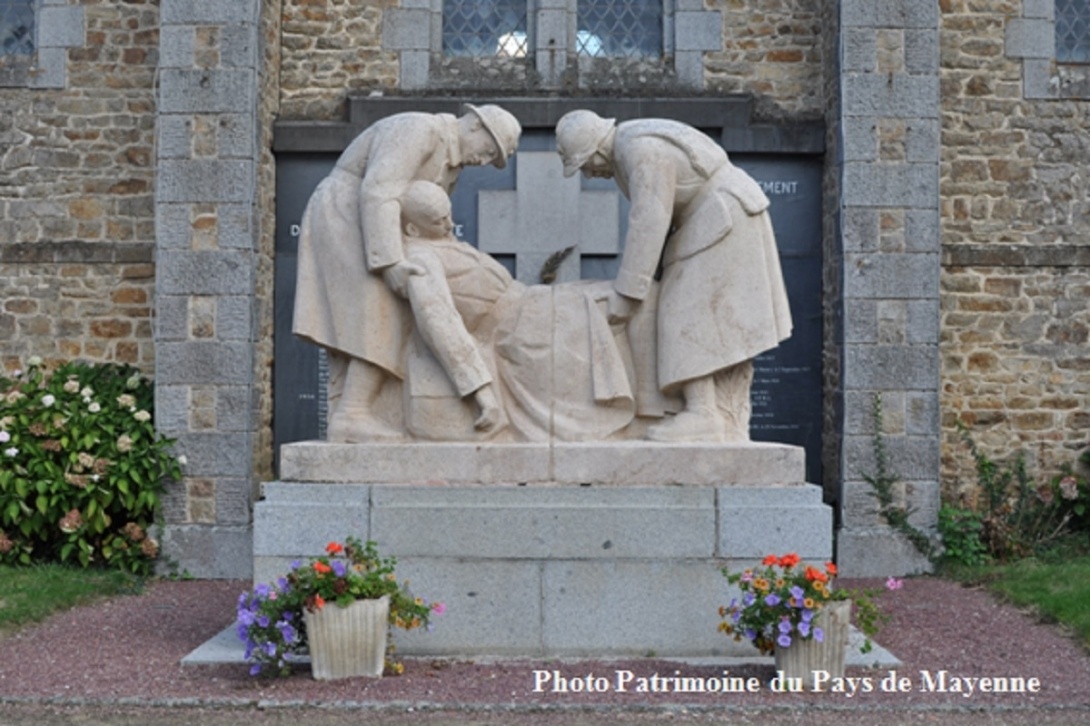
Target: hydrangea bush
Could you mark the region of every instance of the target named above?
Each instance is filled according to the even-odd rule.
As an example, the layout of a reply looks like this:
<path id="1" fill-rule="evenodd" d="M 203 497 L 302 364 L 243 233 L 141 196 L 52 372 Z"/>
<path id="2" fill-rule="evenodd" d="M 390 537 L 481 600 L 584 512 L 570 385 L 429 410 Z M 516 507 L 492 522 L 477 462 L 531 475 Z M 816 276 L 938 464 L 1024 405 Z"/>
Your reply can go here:
<path id="1" fill-rule="evenodd" d="M 136 574 L 149 574 L 160 547 L 149 531 L 154 524 L 165 479 L 181 479 L 181 461 L 171 453 L 172 441 L 157 434 L 152 423 L 153 390 L 150 382 L 131 366 L 69 362 L 49 371 L 37 357 L 29 359 L 27 370 L 0 376 L 0 562 L 27 564 L 44 561 L 116 566 Z"/>
<path id="2" fill-rule="evenodd" d="M 389 626 L 409 630 L 422 627 L 430 629 L 430 616 L 444 613 L 445 607 L 442 603 L 430 603 L 410 592 L 407 581 L 399 583 L 395 573 L 396 559 L 380 557 L 374 540 L 363 544 L 356 538 L 347 538 L 344 545 L 334 542 L 327 544 L 326 555 L 311 559 L 306 565 L 296 560 L 287 576 L 279 578 L 272 584 L 258 584 L 253 591 L 240 594 L 237 607 L 237 634 L 245 644 L 245 658 L 252 663 L 250 673 L 255 676 L 267 671 L 280 675 L 291 674 L 291 655 L 303 654 L 308 647 L 303 615 L 304 609 L 313 612 L 330 607 L 345 607 L 357 600 L 376 599 L 387 595 L 390 599 Z M 400 674 L 404 667 L 392 658 L 394 640 L 388 639 L 386 672 Z"/>

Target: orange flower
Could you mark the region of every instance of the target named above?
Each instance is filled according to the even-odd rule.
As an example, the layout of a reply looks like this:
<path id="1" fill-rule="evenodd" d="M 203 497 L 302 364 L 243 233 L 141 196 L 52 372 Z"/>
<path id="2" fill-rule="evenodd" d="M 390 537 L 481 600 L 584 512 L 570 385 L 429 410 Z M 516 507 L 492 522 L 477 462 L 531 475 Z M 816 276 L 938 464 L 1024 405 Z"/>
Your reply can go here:
<path id="1" fill-rule="evenodd" d="M 325 602 L 324 598 L 320 595 L 315 595 L 315 600 L 314 604 L 316 609 L 320 610 L 325 606 Z"/>
<path id="2" fill-rule="evenodd" d="M 797 553 L 789 553 L 779 558 L 779 565 L 786 568 L 796 566 L 801 560 Z"/>
<path id="3" fill-rule="evenodd" d="M 836 576 L 838 571 L 835 563 L 831 562 L 827 562 L 825 565 L 826 571 L 830 576 Z"/>
<path id="4" fill-rule="evenodd" d="M 762 565 L 766 566 L 775 565 L 779 560 L 776 555 L 771 554 L 766 556 L 762 562 Z"/>
<path id="5" fill-rule="evenodd" d="M 316 561 L 313 566 L 315 571 L 321 574 L 329 573 L 332 569 L 329 565 L 320 561 Z"/>
<path id="6" fill-rule="evenodd" d="M 344 551 L 344 547 L 340 544 L 336 542 L 331 542 L 326 545 L 326 550 L 328 554 L 333 555 L 340 553 Z"/>
<path id="7" fill-rule="evenodd" d="M 828 576 L 824 573 L 811 566 L 806 566 L 805 573 L 805 578 L 809 581 L 814 581 L 824 583 L 828 581 Z"/>

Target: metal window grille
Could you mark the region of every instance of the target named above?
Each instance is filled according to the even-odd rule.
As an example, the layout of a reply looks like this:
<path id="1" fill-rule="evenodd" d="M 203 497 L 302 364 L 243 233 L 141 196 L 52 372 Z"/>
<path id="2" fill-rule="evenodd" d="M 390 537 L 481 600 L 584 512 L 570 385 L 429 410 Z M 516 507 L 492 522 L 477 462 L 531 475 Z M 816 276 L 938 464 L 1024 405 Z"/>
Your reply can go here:
<path id="1" fill-rule="evenodd" d="M 1055 32 L 1056 60 L 1060 62 L 1075 63 L 1090 63 L 1090 0 L 1055 0 Z"/>
<path id="2" fill-rule="evenodd" d="M 9 56 L 31 55 L 34 51 L 34 0 L 0 0 L 0 57 Z"/>
<path id="3" fill-rule="evenodd" d="M 576 51 L 581 56 L 642 58 L 661 57 L 663 53 L 663 0 L 578 0 Z"/>
<path id="4" fill-rule="evenodd" d="M 443 50 L 446 55 L 476 57 L 525 57 L 531 45 L 527 20 L 527 0 L 444 0 L 442 21 L 443 33 Z"/>

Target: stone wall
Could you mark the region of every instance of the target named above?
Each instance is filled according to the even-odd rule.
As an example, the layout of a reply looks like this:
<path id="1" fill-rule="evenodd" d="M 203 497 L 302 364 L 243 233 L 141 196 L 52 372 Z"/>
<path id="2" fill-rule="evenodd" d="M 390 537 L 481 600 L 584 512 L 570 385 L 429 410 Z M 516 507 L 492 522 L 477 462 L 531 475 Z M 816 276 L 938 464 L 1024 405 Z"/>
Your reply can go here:
<path id="1" fill-rule="evenodd" d="M 971 459 L 955 428 L 960 419 L 989 457 L 1004 458 L 1022 450 L 1044 476 L 1090 445 L 1090 359 L 1086 356 L 1090 322 L 1090 245 L 1086 244 L 1090 214 L 1090 149 L 1083 131 L 1090 122 L 1090 95 L 1078 99 L 1078 89 L 1064 88 L 1067 69 L 1052 62 L 1052 1 L 1033 0 L 979 3 L 964 0 L 945 0 L 941 3 L 943 140 L 941 193 L 944 252 L 942 285 L 943 467 L 945 494 L 971 489 L 975 481 Z"/>
<path id="2" fill-rule="evenodd" d="M 86 2 L 72 5 L 48 1 L 40 7 L 36 64 L 21 87 L 0 88 L 0 242 L 0 366 L 18 369 L 32 353 L 51 361 L 74 358 L 132 363 L 150 375 L 155 367 L 152 330 L 154 212 L 153 208 L 155 123 L 154 79 L 158 56 L 158 9 L 155 3 L 133 0 L 123 3 Z"/>
<path id="3" fill-rule="evenodd" d="M 395 89 L 398 77 L 398 62 L 395 54 L 381 48 L 383 11 L 398 4 L 393 0 L 347 0 L 338 4 L 322 0 L 283 0 L 281 11 L 280 69 L 281 113 L 284 118 L 338 119 L 343 115 L 346 92 L 391 91 Z"/>
<path id="4" fill-rule="evenodd" d="M 563 59 L 552 59 L 543 51 L 524 58 L 456 59 L 442 57 L 436 2 L 345 0 L 336 4 L 325 0 L 284 0 L 280 75 L 282 119 L 335 119 L 343 116 L 346 92 L 420 93 L 534 94 L 545 92 L 637 95 L 722 94 L 751 93 L 759 99 L 758 111 L 766 116 L 813 120 L 821 117 L 821 0 L 680 0 L 674 4 L 676 30 L 667 62 L 648 60 L 578 59 L 570 48 Z M 565 13 L 572 13 L 571 2 L 543 3 L 538 25 L 544 46 L 546 32 L 565 27 Z"/>
<path id="5" fill-rule="evenodd" d="M 835 53 L 835 43 L 831 49 L 823 45 L 823 7 L 832 4 L 818 0 L 748 0 L 744 2 L 719 0 L 711 5 L 723 10 L 723 49 L 705 55 L 706 89 L 714 93 L 753 93 L 767 113 L 820 119 L 823 107 L 823 55 L 831 50 Z"/>

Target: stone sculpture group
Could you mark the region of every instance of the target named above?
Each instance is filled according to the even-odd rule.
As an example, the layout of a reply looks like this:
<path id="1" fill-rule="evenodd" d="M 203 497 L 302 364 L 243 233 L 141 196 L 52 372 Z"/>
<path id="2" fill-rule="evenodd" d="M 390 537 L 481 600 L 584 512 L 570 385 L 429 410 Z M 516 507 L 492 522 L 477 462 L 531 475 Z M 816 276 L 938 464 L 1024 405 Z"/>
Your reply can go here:
<path id="1" fill-rule="evenodd" d="M 664 442 L 748 441 L 752 359 L 790 336 L 791 318 L 765 194 L 712 139 L 687 125 L 664 119 L 640 119 L 619 123 L 582 109 L 559 119 L 555 137 L 565 176 L 612 177 L 632 204 L 619 272 L 614 280 L 532 285 L 517 282 L 499 262 L 454 236 L 449 193 L 466 165 L 506 166 L 517 148 L 522 129 L 515 117 L 501 107 L 468 105 L 463 115 L 403 113 L 375 122 L 350 144 L 308 202 L 301 226 L 294 334 L 325 348 L 330 363 L 328 440 L 338 442 L 407 441 L 584 441 L 644 438 Z"/>

